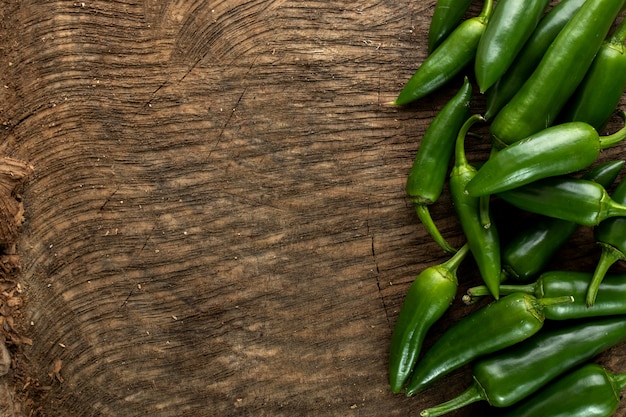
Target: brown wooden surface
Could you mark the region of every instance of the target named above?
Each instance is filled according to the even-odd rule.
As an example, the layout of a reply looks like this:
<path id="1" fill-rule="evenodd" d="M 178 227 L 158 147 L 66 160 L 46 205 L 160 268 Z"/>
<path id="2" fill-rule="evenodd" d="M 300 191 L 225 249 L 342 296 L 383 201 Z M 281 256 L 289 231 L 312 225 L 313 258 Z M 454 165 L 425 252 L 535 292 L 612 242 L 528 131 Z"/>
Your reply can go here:
<path id="1" fill-rule="evenodd" d="M 420 226 L 404 193 L 404 184 L 421 135 L 458 83 L 404 111 L 387 106 L 426 54 L 425 39 L 435 0 L 295 1 L 284 0 L 218 1 L 1 1 L 0 6 L 0 111 L 2 154 L 32 164 L 34 171 L 22 194 L 26 218 L 16 247 L 22 264 L 14 329 L 24 337 L 11 343 L 15 367 L 10 382 L 16 396 L 16 415 L 51 416 L 417 416 L 422 408 L 458 395 L 470 380 L 465 368 L 419 397 L 409 399 L 389 393 L 386 369 L 388 340 L 408 286 L 421 269 L 447 258 Z M 580 231 L 555 262 L 555 266 L 591 269 L 598 255 L 588 229 Z M 432 210 L 444 234 L 456 245 L 463 241 L 446 192 Z M 437 334 L 469 310 L 458 301 L 432 333 Z M 480 282 L 471 259 L 460 270 L 461 289 Z M 623 371 L 624 346 L 601 358 L 616 371 Z M 469 159 L 485 157 L 489 143 L 473 141 Z M 450 416 L 491 415 L 481 403 Z M 624 147 L 604 152 L 602 158 L 624 158 Z M 484 103 L 478 96 L 473 106 L 480 112 Z"/>

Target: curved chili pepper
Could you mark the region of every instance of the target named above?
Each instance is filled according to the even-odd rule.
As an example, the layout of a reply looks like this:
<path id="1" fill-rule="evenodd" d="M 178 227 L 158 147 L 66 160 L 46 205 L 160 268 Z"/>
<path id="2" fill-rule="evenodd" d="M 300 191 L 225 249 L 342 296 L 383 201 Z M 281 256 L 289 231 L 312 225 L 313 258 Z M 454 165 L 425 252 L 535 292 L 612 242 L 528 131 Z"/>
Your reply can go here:
<path id="1" fill-rule="evenodd" d="M 626 260 L 626 217 L 614 217 L 604 221 L 594 228 L 594 236 L 596 241 L 601 247 L 601 254 L 600 259 L 596 267 L 587 292 L 586 301 L 588 306 L 593 306 L 599 286 L 610 266 L 620 260 Z M 615 201 L 621 204 L 626 204 L 626 179 L 620 183 L 611 196 Z"/>
<path id="2" fill-rule="evenodd" d="M 624 45 L 626 38 L 626 18 L 611 36 L 603 43 L 588 72 L 569 103 L 562 117 L 563 121 L 583 121 L 592 125 L 598 130 L 602 130 L 618 105 L 626 87 L 626 49 Z"/>
<path id="3" fill-rule="evenodd" d="M 519 282 L 526 282 L 539 274 L 543 271 L 556 252 L 566 243 L 578 227 L 577 223 L 549 217 L 541 216 L 512 239 L 502 250 L 501 260 L 503 270 L 507 277 Z M 613 161 L 597 165 L 591 169 L 581 178 L 599 183 L 605 188 L 611 185 L 624 165 L 625 161 Z"/>
<path id="4" fill-rule="evenodd" d="M 540 332 L 530 338 L 495 355 L 479 360 L 472 366 L 473 384 L 464 392 L 457 397 L 445 403 L 424 410 L 420 415 L 424 417 L 436 417 L 478 401 L 484 400 L 494 407 L 508 407 L 528 397 L 554 379 L 612 347 L 626 340 L 626 322 L 621 316 L 591 321 L 576 322 L 567 326 Z"/>
<path id="5" fill-rule="evenodd" d="M 601 366 L 593 363 L 585 365 L 555 381 L 537 393 L 516 406 L 510 411 L 505 413 L 503 417 L 564 417 L 574 416 L 597 417 L 608 417 L 613 416 L 620 404 L 620 392 L 626 385 L 626 373 L 618 374 L 611 373 Z"/>
<path id="6" fill-rule="evenodd" d="M 612 135 L 600 137 L 595 129 L 589 124 L 582 122 L 570 122 L 547 128 L 523 140 L 510 145 L 490 156 L 467 186 L 466 191 L 472 196 L 480 196 L 493 194 L 512 189 L 544 178 L 572 173 L 588 167 L 597 160 L 601 150 L 612 146 L 626 139 L 626 126 Z M 626 116 L 622 111 L 622 115 L 626 120 Z"/>
<path id="7" fill-rule="evenodd" d="M 466 20 L 459 25 L 425 60 L 405 85 L 392 105 L 405 105 L 421 98 L 437 90 L 453 78 L 474 59 L 477 46 L 486 26 L 492 11 L 493 0 L 486 0 L 479 16 Z"/>
<path id="8" fill-rule="evenodd" d="M 574 222 L 584 226 L 595 226 L 609 217 L 626 216 L 626 205 L 620 204 L 613 200 L 601 185 L 591 181 L 580 179 L 561 177 L 553 177 L 544 179 L 510 190 L 498 194 L 499 197 L 511 204 L 523 210 Z"/>
<path id="9" fill-rule="evenodd" d="M 574 302 L 567 304 L 546 306 L 544 310 L 547 319 L 556 321 L 619 315 L 626 315 L 626 274 L 608 274 L 600 284 L 595 303 L 589 308 L 586 303 L 586 296 L 589 283 L 592 277 L 592 273 L 568 271 L 549 271 L 542 274 L 534 283 L 523 285 L 501 285 L 500 290 L 502 295 L 521 292 L 533 295 L 537 298 L 554 298 L 569 295 L 574 296 Z M 489 290 L 484 286 L 468 288 L 467 295 L 463 297 L 463 302 L 470 303 L 482 297 L 490 295 Z"/>
<path id="10" fill-rule="evenodd" d="M 420 273 L 411 285 L 409 289 L 397 319 L 391 341 L 389 355 L 389 377 L 392 392 L 396 393 L 400 392 L 410 374 L 419 356 L 423 341 L 430 327 L 445 313 L 455 297 L 458 286 L 456 271 L 469 250 L 467 243 L 451 258 L 445 263 L 427 268 Z"/>
<path id="11" fill-rule="evenodd" d="M 481 199 L 467 195 L 464 188 L 476 173 L 476 169 L 468 163 L 465 155 L 464 144 L 465 137 L 470 127 L 475 123 L 484 119 L 479 115 L 472 115 L 461 128 L 457 137 L 455 153 L 455 162 L 449 180 L 449 185 L 451 197 L 465 236 L 482 277 L 486 285 L 493 290 L 493 295 L 497 300 L 501 273 L 500 250 L 499 238 L 496 226 L 492 224 L 488 227 L 483 226 L 484 220 L 481 216 Z"/>
<path id="12" fill-rule="evenodd" d="M 476 54 L 475 65 L 475 77 L 482 94 L 490 87 L 504 74 L 533 32 L 544 12 L 549 2 L 548 0 L 499 0 L 494 9 L 493 14 L 479 42 Z"/>
<path id="13" fill-rule="evenodd" d="M 416 365 L 409 383 L 406 388 L 406 394 L 410 396 L 424 389 L 445 375 L 477 358 L 513 345 L 526 339 L 536 333 L 542 328 L 545 318 L 543 311 L 545 306 L 556 303 L 568 303 L 574 301 L 569 296 L 552 299 L 543 298 L 539 300 L 530 294 L 514 293 L 502 298 L 483 307 L 466 316 L 451 326 L 431 347 Z"/>
<path id="14" fill-rule="evenodd" d="M 450 33 L 454 31 L 461 21 L 473 0 L 437 0 L 429 28 L 428 41 L 428 49 L 429 53 L 436 49 L 443 40 L 448 37 Z"/>
<path id="15" fill-rule="evenodd" d="M 585 0 L 562 0 L 543 17 L 507 71 L 486 93 L 486 109 L 483 117 L 490 121 L 512 98 L 519 90 L 535 69 L 552 42 L 566 24 L 578 10 Z"/>
<path id="16" fill-rule="evenodd" d="M 466 76 L 464 84 L 454 97 L 446 104 L 433 120 L 423 137 L 421 141 L 406 184 L 406 191 L 415 208 L 417 215 L 435 241 L 446 251 L 452 253 L 456 251 L 444 238 L 439 231 L 431 218 L 428 205 L 432 204 L 440 197 L 447 176 L 449 164 L 458 132 L 469 115 L 469 109 L 472 91 L 471 84 Z"/>
<path id="17" fill-rule="evenodd" d="M 623 0 L 587 0 L 554 40 L 536 69 L 516 94 L 494 119 L 491 125 L 491 132 L 496 140 L 505 144 L 510 144 L 534 134 L 551 125 L 559 112 L 582 80 L 623 5 Z"/>

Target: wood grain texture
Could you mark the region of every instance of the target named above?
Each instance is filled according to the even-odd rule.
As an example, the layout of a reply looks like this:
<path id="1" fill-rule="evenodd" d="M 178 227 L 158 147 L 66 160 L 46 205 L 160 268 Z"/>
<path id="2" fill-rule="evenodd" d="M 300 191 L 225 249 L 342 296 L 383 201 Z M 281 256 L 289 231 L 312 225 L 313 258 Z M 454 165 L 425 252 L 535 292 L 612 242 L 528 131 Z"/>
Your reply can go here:
<path id="1" fill-rule="evenodd" d="M 420 410 L 461 392 L 471 378 L 464 369 L 419 397 L 407 399 L 389 392 L 386 373 L 388 340 L 408 286 L 422 269 L 447 258 L 420 226 L 404 193 L 404 184 L 421 136 L 459 83 L 405 110 L 386 107 L 426 55 L 426 36 L 435 1 L 297 1 L 283 0 L 215 1 L 99 0 L 82 2 L 2 0 L 0 31 L 0 116 L 3 154 L 32 163 L 35 171 L 23 194 L 26 220 L 18 243 L 26 301 L 23 322 L 33 343 L 25 352 L 32 378 L 31 398 L 24 415 L 51 416 L 418 416 Z M 591 268 L 598 254 L 588 230 L 581 230 L 555 262 L 555 266 Z M 446 192 L 432 210 L 436 221 L 453 244 L 464 241 Z M 469 310 L 458 301 L 433 332 L 435 336 Z M 472 261 L 460 267 L 461 290 L 480 281 Z M 625 346 L 602 358 L 614 368 L 623 364 Z M 450 416 L 492 415 L 481 403 Z M 472 143 L 469 159 L 485 158 L 489 143 Z M 603 159 L 625 157 L 623 147 L 603 152 Z M 483 100 L 477 96 L 475 107 L 480 112 Z"/>

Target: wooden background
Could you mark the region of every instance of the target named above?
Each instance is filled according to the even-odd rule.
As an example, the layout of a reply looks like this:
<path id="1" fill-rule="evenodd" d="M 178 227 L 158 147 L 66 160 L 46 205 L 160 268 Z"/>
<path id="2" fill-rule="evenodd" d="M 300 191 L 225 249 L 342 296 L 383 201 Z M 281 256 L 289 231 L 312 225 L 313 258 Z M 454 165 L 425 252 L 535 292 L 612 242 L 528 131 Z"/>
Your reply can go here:
<path id="1" fill-rule="evenodd" d="M 0 0 L 0 154 L 27 162 L 34 170 L 22 192 L 26 219 L 14 249 L 22 266 L 7 309 L 4 330 L 14 360 L 8 382 L 15 404 L 5 415 L 23 416 L 418 416 L 421 409 L 458 395 L 471 380 L 465 368 L 421 396 L 409 399 L 389 393 L 386 369 L 389 337 L 409 285 L 420 270 L 448 258 L 427 236 L 404 193 L 404 184 L 421 136 L 439 110 L 461 84 L 453 85 L 405 110 L 387 106 L 426 55 L 426 36 L 435 1 L 388 0 L 324 1 L 255 0 L 244 1 L 84 0 Z M 580 230 L 552 266 L 591 270 L 598 254 L 589 230 Z M 454 245 L 464 242 L 446 192 L 433 208 L 434 218 Z M 470 257 L 460 269 L 461 290 L 480 281 Z M 433 335 L 470 310 L 457 300 Z M 614 371 L 623 371 L 624 346 L 601 357 Z M 468 145 L 471 161 L 487 156 L 488 139 Z M 483 404 L 475 404 L 450 416 L 492 415 Z M 620 147 L 603 153 L 602 159 L 623 158 L 626 152 Z M 480 113 L 484 101 L 477 95 L 473 107 Z M 515 212 L 502 223 L 518 224 Z M 481 6 L 476 1 L 468 14 L 476 14 Z"/>

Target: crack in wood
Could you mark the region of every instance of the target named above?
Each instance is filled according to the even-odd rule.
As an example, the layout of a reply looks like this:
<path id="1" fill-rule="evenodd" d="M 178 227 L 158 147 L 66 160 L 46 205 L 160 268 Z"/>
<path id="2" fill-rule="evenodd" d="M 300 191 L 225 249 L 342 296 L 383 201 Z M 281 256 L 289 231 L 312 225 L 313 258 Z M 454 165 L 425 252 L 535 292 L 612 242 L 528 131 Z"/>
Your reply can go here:
<path id="1" fill-rule="evenodd" d="M 113 192 L 104 202 L 101 206 L 99 210 L 101 211 L 105 210 L 104 209 L 117 193 L 119 190 L 119 186 L 117 186 L 115 190 Z"/>
<path id="2" fill-rule="evenodd" d="M 212 148 L 209 152 L 208 156 L 209 158 L 217 148 L 221 142 L 221 141 L 226 129 L 230 123 L 248 88 L 249 87 L 244 87 L 243 91 L 239 96 L 228 117 L 217 138 L 216 142 Z M 249 67 L 243 79 L 247 79 L 248 74 L 251 72 L 257 60 L 257 57 L 255 57 Z"/>
<path id="3" fill-rule="evenodd" d="M 376 281 L 378 292 L 379 297 L 382 305 L 385 312 L 385 318 L 390 329 L 391 327 L 391 323 L 386 303 L 385 302 L 380 282 L 380 271 L 376 255 L 375 246 L 375 240 L 374 235 L 370 235 L 371 237 L 371 249 L 372 255 L 376 269 Z"/>

